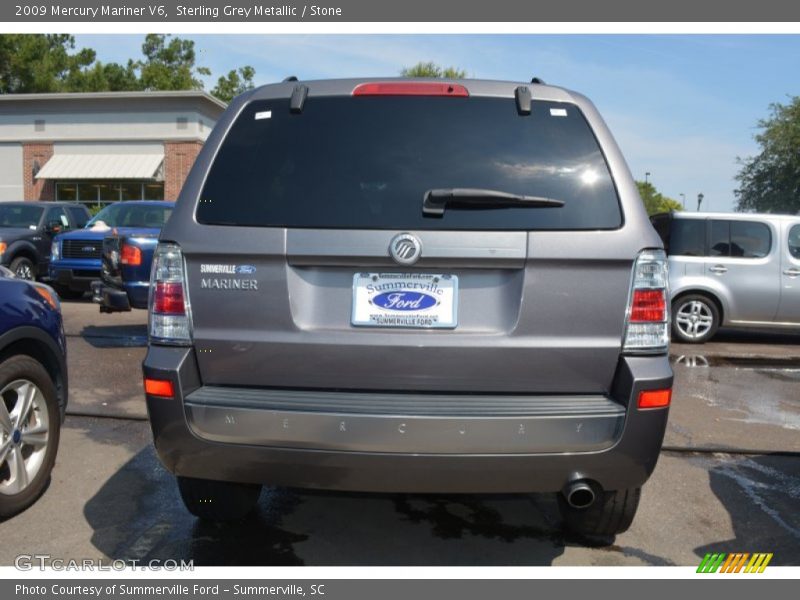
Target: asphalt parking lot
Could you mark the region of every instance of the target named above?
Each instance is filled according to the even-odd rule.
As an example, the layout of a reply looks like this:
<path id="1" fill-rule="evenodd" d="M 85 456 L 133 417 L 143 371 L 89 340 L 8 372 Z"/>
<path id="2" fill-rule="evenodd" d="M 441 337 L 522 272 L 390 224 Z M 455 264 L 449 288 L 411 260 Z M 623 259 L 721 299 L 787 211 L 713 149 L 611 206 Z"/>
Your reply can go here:
<path id="1" fill-rule="evenodd" d="M 140 365 L 146 346 L 145 312 L 100 316 L 96 307 L 85 301 L 64 303 L 71 383 L 70 407 L 51 484 L 33 508 L 0 524 L 0 565 L 11 565 L 18 554 L 45 554 L 62 559 L 192 560 L 199 565 L 697 565 L 706 552 L 774 552 L 773 565 L 800 565 L 800 338 L 797 334 L 723 332 L 707 346 L 672 346 L 676 383 L 665 447 L 655 473 L 644 490 L 637 518 L 629 531 L 610 540 L 573 539 L 561 535 L 555 499 L 549 496 L 429 496 L 334 493 L 265 488 L 257 512 L 241 523 L 222 526 L 199 523 L 184 510 L 171 476 L 162 468 L 153 451 L 141 389 Z"/>

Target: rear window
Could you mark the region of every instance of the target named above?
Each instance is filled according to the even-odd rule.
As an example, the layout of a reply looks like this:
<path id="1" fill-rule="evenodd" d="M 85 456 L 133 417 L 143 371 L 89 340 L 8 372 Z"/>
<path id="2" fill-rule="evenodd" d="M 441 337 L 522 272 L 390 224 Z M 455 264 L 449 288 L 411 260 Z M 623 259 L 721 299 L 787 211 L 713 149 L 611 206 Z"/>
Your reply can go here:
<path id="1" fill-rule="evenodd" d="M 672 222 L 668 253 L 672 255 L 695 256 L 705 256 L 706 221 L 695 219 L 674 219 Z"/>
<path id="2" fill-rule="evenodd" d="M 253 101 L 244 108 L 224 140 L 210 169 L 197 206 L 197 221 L 207 224 L 307 228 L 495 230 L 545 229 L 607 229 L 620 227 L 622 220 L 618 198 L 603 154 L 582 113 L 574 105 L 535 101 L 531 116 L 518 116 L 513 99 L 482 98 L 380 97 L 326 97 L 308 99 L 301 114 L 290 114 L 288 100 Z M 456 208 L 448 206 L 443 217 L 422 216 L 422 202 L 427 189 L 476 188 L 564 200 L 561 208 Z"/>

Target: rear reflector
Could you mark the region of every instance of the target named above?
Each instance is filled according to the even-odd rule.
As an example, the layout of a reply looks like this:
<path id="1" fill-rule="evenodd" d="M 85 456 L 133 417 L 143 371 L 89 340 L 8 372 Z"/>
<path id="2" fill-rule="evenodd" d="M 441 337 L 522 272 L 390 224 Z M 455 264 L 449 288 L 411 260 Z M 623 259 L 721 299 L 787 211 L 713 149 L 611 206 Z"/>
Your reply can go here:
<path id="1" fill-rule="evenodd" d="M 141 249 L 135 246 L 124 244 L 122 247 L 120 254 L 120 260 L 121 264 L 133 266 L 140 266 L 142 263 L 142 254 Z"/>
<path id="2" fill-rule="evenodd" d="M 185 308 L 183 292 L 183 284 L 180 282 L 156 282 L 153 297 L 153 312 L 158 314 L 167 315 L 185 315 Z"/>
<path id="3" fill-rule="evenodd" d="M 635 289 L 633 295 L 630 318 L 630 322 L 636 323 L 653 322 L 664 322 L 666 319 L 665 314 L 666 308 L 665 289 Z"/>
<path id="4" fill-rule="evenodd" d="M 463 85 L 434 82 L 385 82 L 383 83 L 366 83 L 358 85 L 352 92 L 352 96 L 440 96 L 469 97 L 469 92 Z"/>
<path id="5" fill-rule="evenodd" d="M 162 380 L 146 378 L 144 380 L 145 394 L 150 395 L 170 398 L 174 398 L 174 391 L 172 382 L 168 380 Z"/>
<path id="6" fill-rule="evenodd" d="M 671 402 L 672 389 L 664 389 L 662 390 L 650 390 L 640 392 L 638 399 L 638 408 L 642 409 L 655 408 L 661 408 L 668 407 Z"/>

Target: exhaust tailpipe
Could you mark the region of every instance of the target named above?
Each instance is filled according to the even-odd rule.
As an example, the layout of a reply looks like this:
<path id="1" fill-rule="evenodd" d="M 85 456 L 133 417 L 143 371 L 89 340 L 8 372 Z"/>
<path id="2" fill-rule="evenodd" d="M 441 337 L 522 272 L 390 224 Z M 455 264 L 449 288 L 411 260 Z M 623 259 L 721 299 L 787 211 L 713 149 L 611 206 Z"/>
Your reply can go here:
<path id="1" fill-rule="evenodd" d="M 570 507 L 578 509 L 585 509 L 592 505 L 596 499 L 595 489 L 585 480 L 580 480 L 569 483 L 564 489 L 563 494 Z"/>

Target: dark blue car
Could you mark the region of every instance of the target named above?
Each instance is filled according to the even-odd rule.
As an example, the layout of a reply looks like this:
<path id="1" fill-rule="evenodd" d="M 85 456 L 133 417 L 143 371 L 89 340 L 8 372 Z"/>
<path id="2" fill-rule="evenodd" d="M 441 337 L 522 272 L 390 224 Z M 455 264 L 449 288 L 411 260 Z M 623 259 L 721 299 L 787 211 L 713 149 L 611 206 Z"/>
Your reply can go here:
<path id="1" fill-rule="evenodd" d="M 58 235 L 53 241 L 49 269 L 49 280 L 62 298 L 78 298 L 91 289 L 91 282 L 101 279 L 103 240 L 115 230 L 120 235 L 158 236 L 161 228 L 168 218 L 174 206 L 174 202 L 156 201 L 128 201 L 108 205 L 88 222 L 85 228 Z"/>
<path id="2" fill-rule="evenodd" d="M 9 270 L 0 267 L 0 398 L 0 519 L 9 517 L 25 509 L 36 500 L 45 488 L 55 461 L 59 442 L 60 429 L 65 413 L 68 396 L 68 382 L 66 360 L 66 344 L 58 297 L 52 289 L 45 285 L 14 278 Z"/>

